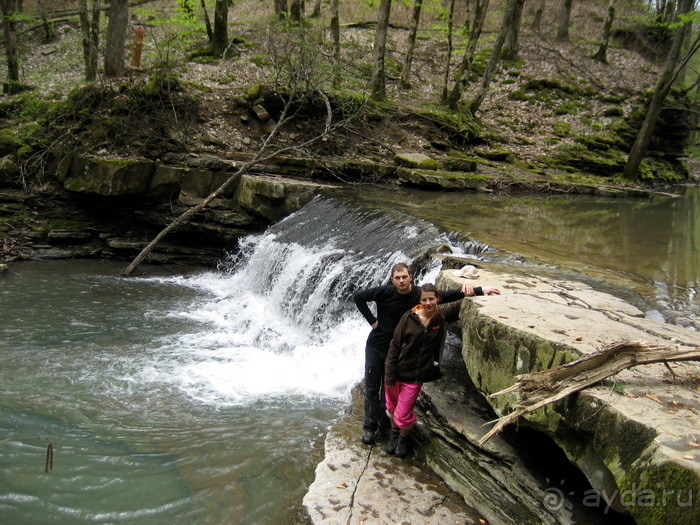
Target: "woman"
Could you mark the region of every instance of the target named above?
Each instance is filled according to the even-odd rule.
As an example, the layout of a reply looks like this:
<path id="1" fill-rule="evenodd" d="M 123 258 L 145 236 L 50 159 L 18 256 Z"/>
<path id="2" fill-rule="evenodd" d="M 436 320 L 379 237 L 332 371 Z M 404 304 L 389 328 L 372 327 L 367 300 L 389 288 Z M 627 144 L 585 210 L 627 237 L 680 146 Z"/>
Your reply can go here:
<path id="1" fill-rule="evenodd" d="M 441 377 L 439 362 L 446 335 L 447 323 L 458 320 L 461 301 L 439 308 L 440 294 L 435 284 L 427 284 L 420 287 L 420 303 L 402 317 L 394 332 L 385 364 L 385 400 L 392 427 L 386 451 L 400 458 L 406 457 L 409 452 L 408 436 L 416 421 L 414 408 L 423 383 L 433 381 Z M 491 287 L 475 288 L 476 295 L 500 294 L 499 290 Z"/>

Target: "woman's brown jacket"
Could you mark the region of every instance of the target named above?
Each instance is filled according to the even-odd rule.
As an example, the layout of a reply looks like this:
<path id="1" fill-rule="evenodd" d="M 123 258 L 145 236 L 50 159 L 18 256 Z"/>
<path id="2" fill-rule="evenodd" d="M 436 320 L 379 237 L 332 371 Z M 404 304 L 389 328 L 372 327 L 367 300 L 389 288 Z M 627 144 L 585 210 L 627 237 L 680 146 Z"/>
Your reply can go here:
<path id="1" fill-rule="evenodd" d="M 459 318 L 461 300 L 438 308 L 438 312 L 426 327 L 423 326 L 416 312 L 423 307 L 418 305 L 404 315 L 395 329 L 385 364 L 385 375 L 387 385 L 392 386 L 397 381 L 409 383 L 424 383 L 438 379 L 442 376 L 439 365 L 440 358 L 444 344 L 447 323 L 455 321 Z"/>

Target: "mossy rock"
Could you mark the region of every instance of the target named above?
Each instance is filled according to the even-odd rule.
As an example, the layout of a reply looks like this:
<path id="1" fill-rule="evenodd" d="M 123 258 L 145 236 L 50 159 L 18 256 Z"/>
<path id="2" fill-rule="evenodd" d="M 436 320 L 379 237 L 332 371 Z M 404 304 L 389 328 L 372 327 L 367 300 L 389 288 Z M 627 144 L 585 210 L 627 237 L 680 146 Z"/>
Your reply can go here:
<path id="1" fill-rule="evenodd" d="M 475 152 L 478 156 L 489 160 L 503 162 L 510 162 L 514 160 L 515 156 L 512 152 L 502 149 L 489 149 L 487 150 L 480 150 Z"/>
<path id="2" fill-rule="evenodd" d="M 475 172 L 478 164 L 477 159 L 473 157 L 461 156 L 453 156 L 451 155 L 444 159 L 442 163 L 445 168 L 450 171 L 469 172 Z"/>
<path id="3" fill-rule="evenodd" d="M 624 111 L 621 107 L 615 106 L 617 107 L 612 107 L 607 109 L 603 111 L 603 116 L 608 117 L 623 117 L 624 115 Z"/>
<path id="4" fill-rule="evenodd" d="M 561 149 L 558 153 L 551 157 L 548 162 L 551 166 L 561 168 L 572 168 L 577 171 L 609 177 L 617 175 L 623 171 L 626 161 L 625 157 L 620 151 L 614 150 L 609 150 L 602 154 L 602 152 L 591 151 L 583 145 L 575 144 Z"/>
<path id="5" fill-rule="evenodd" d="M 639 167 L 639 178 L 643 181 L 660 181 L 673 183 L 677 183 L 688 179 L 690 175 L 690 171 L 687 164 L 683 161 L 678 159 L 666 159 L 650 156 L 644 158 Z"/>
<path id="6" fill-rule="evenodd" d="M 482 175 L 470 174 L 461 172 L 439 171 L 402 168 L 397 169 L 397 176 L 401 184 L 431 190 L 477 190 L 485 188 L 488 185 L 489 177 Z"/>
<path id="7" fill-rule="evenodd" d="M 419 153 L 399 153 L 394 158 L 395 162 L 399 165 L 404 167 L 421 169 L 424 170 L 437 170 L 440 164 L 434 159 L 426 155 Z"/>
<path id="8" fill-rule="evenodd" d="M 0 156 L 4 156 L 10 154 L 14 154 L 21 145 L 15 132 L 6 128 L 2 128 L 4 129 L 0 129 Z"/>

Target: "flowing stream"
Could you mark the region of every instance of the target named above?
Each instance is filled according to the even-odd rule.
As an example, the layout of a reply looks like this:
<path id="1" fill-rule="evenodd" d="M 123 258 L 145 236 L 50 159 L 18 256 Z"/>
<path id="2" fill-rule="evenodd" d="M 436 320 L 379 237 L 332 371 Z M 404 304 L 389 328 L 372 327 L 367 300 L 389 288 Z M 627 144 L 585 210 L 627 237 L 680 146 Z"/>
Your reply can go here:
<path id="1" fill-rule="evenodd" d="M 151 266 L 143 278 L 116 278 L 124 263 L 86 260 L 14 263 L 10 274 L 0 277 L 0 304 L 3 314 L 0 342 L 0 522 L 16 524 L 139 523 L 191 524 L 195 523 L 280 524 L 292 522 L 321 455 L 325 431 L 344 413 L 352 386 L 362 377 L 363 345 L 369 329 L 350 301 L 354 289 L 384 282 L 393 262 L 415 259 L 437 244 L 447 244 L 464 256 L 532 266 L 533 270 L 575 275 L 634 296 L 652 314 L 693 325 L 698 320 L 698 194 L 661 203 L 592 200 L 579 210 L 582 199 L 540 201 L 459 194 L 442 195 L 380 190 L 318 199 L 261 234 L 244 239 L 234 257 L 222 262 L 220 270 L 179 276 Z M 598 237 L 614 231 L 627 245 L 621 252 Z M 47 443 L 53 444 L 53 469 L 45 473 Z M 438 267 L 428 267 L 418 277 L 427 282 L 435 276 Z M 653 230 L 657 224 L 667 229 L 661 239 Z M 662 207 L 673 219 L 660 219 Z"/>

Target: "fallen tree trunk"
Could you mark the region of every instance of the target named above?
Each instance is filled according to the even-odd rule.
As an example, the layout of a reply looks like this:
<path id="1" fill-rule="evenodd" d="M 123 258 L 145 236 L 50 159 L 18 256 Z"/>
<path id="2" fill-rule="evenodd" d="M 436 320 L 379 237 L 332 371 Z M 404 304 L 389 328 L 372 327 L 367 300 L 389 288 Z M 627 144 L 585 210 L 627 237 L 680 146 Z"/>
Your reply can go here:
<path id="1" fill-rule="evenodd" d="M 663 346 L 647 345 L 640 342 L 623 341 L 612 345 L 586 357 L 557 367 L 538 372 L 517 376 L 518 382 L 508 388 L 490 395 L 494 397 L 513 392 L 519 392 L 523 398 L 518 404 L 516 410 L 496 420 L 493 428 L 480 439 L 480 444 L 484 443 L 522 415 L 531 412 L 562 399 L 571 394 L 601 381 L 623 370 L 637 365 L 677 361 L 700 360 L 700 348 L 682 349 Z"/>

